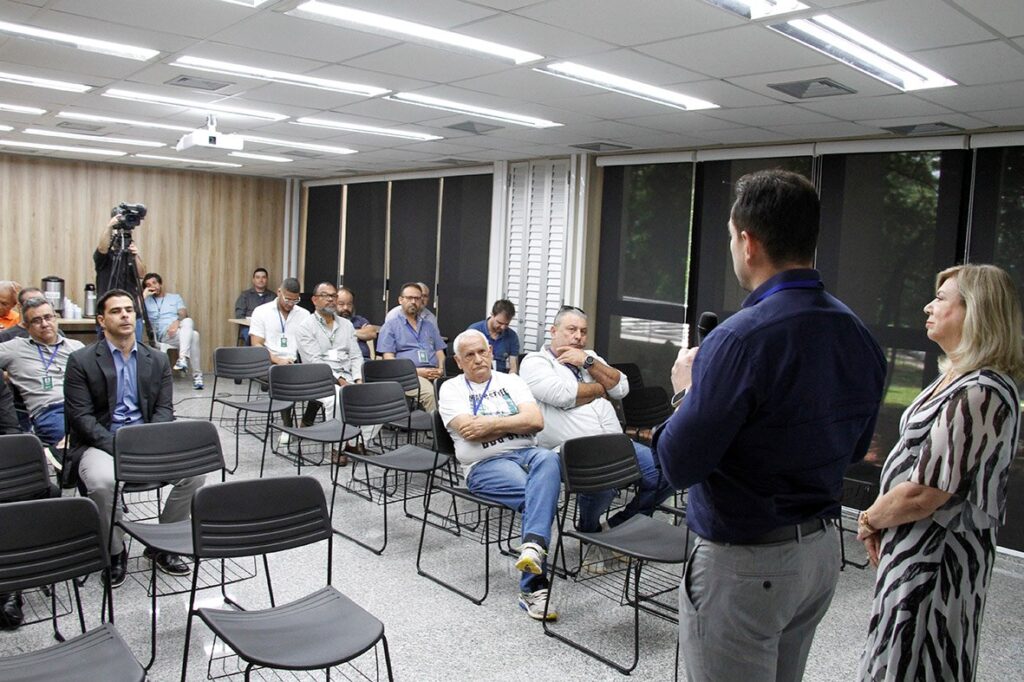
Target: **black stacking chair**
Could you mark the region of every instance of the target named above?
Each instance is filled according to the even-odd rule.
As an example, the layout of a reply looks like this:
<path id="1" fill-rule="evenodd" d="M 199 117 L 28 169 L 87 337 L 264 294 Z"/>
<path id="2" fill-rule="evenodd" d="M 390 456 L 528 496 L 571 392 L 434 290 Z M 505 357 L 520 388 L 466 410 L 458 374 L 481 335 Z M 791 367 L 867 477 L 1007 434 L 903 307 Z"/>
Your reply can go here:
<path id="1" fill-rule="evenodd" d="M 553 628 L 545 618 L 542 625 L 546 634 L 552 636 L 589 655 L 624 674 L 628 674 L 636 667 L 639 657 L 639 614 L 641 609 L 640 588 L 641 572 L 646 563 L 683 564 L 687 558 L 687 528 L 666 523 L 638 514 L 616 527 L 597 533 L 586 533 L 575 530 L 568 513 L 570 497 L 583 493 L 593 493 L 611 488 L 622 488 L 637 482 L 641 477 L 632 443 L 625 434 L 603 434 L 567 440 L 561 450 L 563 481 L 566 493 L 559 509 L 559 539 L 556 545 L 554 561 L 550 562 L 551 582 L 545 612 L 546 617 L 554 585 L 554 569 L 564 548 L 564 538 L 576 538 L 583 546 L 591 544 L 609 549 L 628 558 L 626 596 L 634 611 L 633 644 L 633 658 L 629 666 L 619 663 Z M 632 574 L 632 593 L 630 597 L 628 581 Z"/>
<path id="2" fill-rule="evenodd" d="M 79 591 L 74 579 L 94 572 L 109 570 L 109 557 L 101 535 L 99 514 L 94 503 L 87 498 L 64 498 L 14 502 L 0 506 L 0 592 L 14 592 L 70 580 L 74 587 L 82 635 L 68 641 L 58 635 L 61 644 L 37 651 L 0 659 L 0 678 L 6 682 L 49 682 L 53 680 L 102 680 L 106 682 L 135 682 L 145 679 L 145 672 L 113 626 L 113 603 L 110 588 L 105 588 L 100 627 L 87 632 Z M 106 603 L 110 604 L 110 624 L 105 621 Z"/>
<path id="3" fill-rule="evenodd" d="M 211 393 L 211 402 L 209 420 L 213 420 L 214 405 L 218 404 L 235 410 L 235 453 L 234 466 L 227 471 L 232 474 L 237 470 L 239 459 L 239 441 L 242 430 L 262 440 L 266 438 L 265 428 L 263 433 L 247 430 L 242 420 L 243 414 L 247 418 L 250 413 L 278 412 L 291 407 L 291 403 L 284 401 L 273 401 L 267 397 L 260 397 L 258 381 L 266 381 L 271 364 L 269 351 L 263 347 L 240 346 L 242 347 L 220 347 L 214 350 L 213 363 L 214 384 Z M 221 378 L 237 382 L 248 381 L 247 397 L 243 399 L 217 397 L 217 382 Z M 254 386 L 258 392 L 253 396 Z"/>
<path id="4" fill-rule="evenodd" d="M 337 384 L 329 365 L 321 363 L 271 366 L 269 374 L 269 399 L 272 404 L 267 407 L 267 434 L 263 444 L 263 452 L 261 457 L 260 478 L 263 474 L 267 445 L 275 430 L 290 434 L 291 438 L 311 441 L 322 444 L 335 444 L 340 450 L 342 442 L 348 441 L 359 435 L 359 430 L 348 427 L 340 420 L 333 417 L 308 427 L 289 426 L 274 424 L 272 417 L 280 408 L 275 409 L 274 405 L 283 403 L 295 408 L 293 404 L 335 396 L 335 388 Z M 296 456 L 297 475 L 301 474 L 302 459 L 301 447 Z M 297 423 L 293 409 L 292 425 Z"/>
<path id="5" fill-rule="evenodd" d="M 419 408 L 419 395 L 420 385 L 415 366 L 410 359 L 392 359 L 390 360 L 376 360 L 364 362 L 362 369 L 364 383 L 387 382 L 397 382 L 402 386 L 403 392 L 417 391 L 417 399 L 408 398 L 410 405 L 410 410 L 407 416 L 385 423 L 396 430 L 395 442 L 397 448 L 397 431 L 406 431 L 409 436 L 408 442 L 412 442 L 413 433 L 428 432 L 432 430 L 432 423 L 430 414 Z"/>
<path id="6" fill-rule="evenodd" d="M 379 455 L 353 454 L 350 449 L 348 456 L 355 464 L 362 463 L 366 488 L 365 499 L 372 500 L 374 488 L 370 481 L 369 466 L 382 469 L 381 485 L 377 488 L 383 511 L 384 543 L 378 549 L 336 528 L 336 533 L 377 554 L 384 552 L 388 539 L 388 524 L 387 507 L 390 499 L 388 483 L 389 473 L 395 478 L 394 489 L 397 494 L 399 488 L 397 478 L 400 473 L 403 479 L 401 499 L 406 515 L 415 518 L 408 510 L 407 500 L 421 498 L 422 494 L 409 495 L 409 478 L 411 474 L 428 474 L 448 464 L 449 456 L 411 444 L 407 444 Z M 380 382 L 376 383 L 352 384 L 341 387 L 341 416 L 346 425 L 357 428 L 358 432 L 356 449 L 364 452 L 362 431 L 357 427 L 408 420 L 409 408 L 403 388 L 398 382 Z M 338 482 L 339 466 L 333 465 L 332 472 L 331 512 L 333 517 L 338 486 L 357 494 L 355 489 Z"/>
<path id="7" fill-rule="evenodd" d="M 35 435 L 29 434 L 0 435 L 0 503 L 59 496 L 59 489 L 50 483 L 46 458 L 41 441 Z"/>
<path id="8" fill-rule="evenodd" d="M 512 556 L 511 548 L 515 511 L 497 502 L 477 496 L 463 486 L 434 483 L 435 470 L 428 485 L 425 509 L 418 548 L 416 565 L 418 574 L 429 579 L 478 605 L 485 600 L 489 592 L 490 562 L 490 546 L 498 543 L 501 553 Z M 482 594 L 477 596 L 422 568 L 422 559 L 427 520 L 430 514 L 430 502 L 434 494 L 440 492 L 451 496 L 451 514 L 448 518 L 453 527 L 453 535 L 475 535 L 483 547 L 484 559 L 484 585 Z M 435 412 L 433 422 L 434 442 L 436 451 L 454 461 L 455 453 L 454 442 L 444 424 L 439 412 Z M 461 520 L 457 499 L 476 506 L 475 519 L 471 524 Z M 497 529 L 492 540 L 491 531 L 491 511 L 497 511 Z M 503 538 L 502 533 L 505 512 L 509 512 L 508 535 Z M 438 393 L 443 379 L 439 379 L 435 383 Z M 504 538 L 506 547 L 502 548 L 501 543 Z"/>
<path id="9" fill-rule="evenodd" d="M 619 363 L 611 366 L 626 375 L 630 388 L 629 392 L 621 401 L 625 429 L 635 429 L 640 440 L 640 432 L 645 429 L 652 429 L 661 424 L 671 416 L 673 411 L 670 398 L 664 388 L 657 386 L 645 386 L 639 366 L 633 363 Z"/>
<path id="10" fill-rule="evenodd" d="M 181 681 L 186 681 L 193 616 L 198 615 L 247 665 L 244 679 L 249 680 L 253 666 L 292 670 L 327 670 L 336 665 L 350 661 L 382 643 L 388 679 L 392 679 L 391 662 L 383 623 L 331 586 L 333 553 L 332 528 L 321 483 L 311 477 L 281 477 L 234 481 L 202 488 L 193 496 L 192 527 L 195 556 L 184 647 Z M 266 572 L 271 609 L 243 611 L 195 607 L 196 581 L 202 560 L 262 556 Z M 275 605 L 267 555 L 323 541 L 327 542 L 326 587 L 286 605 Z"/>
<path id="11" fill-rule="evenodd" d="M 224 478 L 224 462 L 219 438 L 216 428 L 210 421 L 176 421 L 174 422 L 141 424 L 120 428 L 114 436 L 114 475 L 115 481 L 114 500 L 118 499 L 119 489 L 128 486 L 148 487 L 167 483 L 220 470 Z M 130 536 L 152 551 L 187 556 L 192 554 L 191 526 L 188 520 L 165 524 L 123 520 L 116 523 Z M 151 654 L 145 669 L 151 668 L 156 656 L 157 580 L 157 563 L 152 560 L 150 574 L 151 612 Z M 111 521 L 111 537 L 116 515 L 116 504 Z M 177 593 L 171 589 L 163 594 Z"/>

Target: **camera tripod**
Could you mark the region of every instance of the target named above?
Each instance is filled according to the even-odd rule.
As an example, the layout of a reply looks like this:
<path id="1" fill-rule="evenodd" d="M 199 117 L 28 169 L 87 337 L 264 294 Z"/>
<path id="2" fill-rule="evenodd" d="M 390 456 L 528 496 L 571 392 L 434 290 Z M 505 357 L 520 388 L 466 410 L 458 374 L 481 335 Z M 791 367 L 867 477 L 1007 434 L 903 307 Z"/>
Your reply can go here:
<path id="1" fill-rule="evenodd" d="M 143 322 L 144 330 L 150 346 L 157 347 L 156 337 L 151 323 L 149 319 L 141 292 L 139 278 L 134 255 L 128 248 L 131 244 L 131 233 L 129 229 L 117 228 L 111 238 L 109 250 L 111 262 L 110 289 L 121 288 L 130 294 L 138 316 Z"/>

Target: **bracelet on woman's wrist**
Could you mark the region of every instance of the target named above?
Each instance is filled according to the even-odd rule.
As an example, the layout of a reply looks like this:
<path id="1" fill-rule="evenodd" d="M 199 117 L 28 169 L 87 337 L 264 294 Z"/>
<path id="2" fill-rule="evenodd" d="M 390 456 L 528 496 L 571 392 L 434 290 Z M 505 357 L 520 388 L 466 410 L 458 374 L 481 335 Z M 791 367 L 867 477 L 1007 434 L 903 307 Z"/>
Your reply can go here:
<path id="1" fill-rule="evenodd" d="M 865 531 L 869 534 L 873 534 L 879 531 L 871 525 L 867 510 L 861 511 L 858 517 L 858 524 L 859 528 Z"/>

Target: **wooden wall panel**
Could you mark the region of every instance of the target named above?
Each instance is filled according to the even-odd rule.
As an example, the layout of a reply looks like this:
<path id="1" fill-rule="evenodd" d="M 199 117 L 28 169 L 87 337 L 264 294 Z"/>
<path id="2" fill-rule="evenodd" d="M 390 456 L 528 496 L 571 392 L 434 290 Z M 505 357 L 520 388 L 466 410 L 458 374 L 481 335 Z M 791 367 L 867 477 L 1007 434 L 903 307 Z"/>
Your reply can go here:
<path id="1" fill-rule="evenodd" d="M 146 204 L 149 215 L 134 235 L 146 268 L 161 273 L 167 290 L 182 294 L 203 338 L 204 369 L 210 370 L 213 347 L 234 344 L 236 331 L 226 320 L 233 315 L 233 302 L 241 290 L 251 286 L 251 271 L 260 264 L 269 270 L 271 286 L 276 287 L 281 277 L 285 182 L 276 179 L 0 154 L 0 236 L 0 278 L 38 285 L 47 274 L 65 278 L 67 295 L 81 307 L 85 283 L 94 281 L 93 253 L 102 227 L 109 221 L 109 209 L 121 201 Z"/>

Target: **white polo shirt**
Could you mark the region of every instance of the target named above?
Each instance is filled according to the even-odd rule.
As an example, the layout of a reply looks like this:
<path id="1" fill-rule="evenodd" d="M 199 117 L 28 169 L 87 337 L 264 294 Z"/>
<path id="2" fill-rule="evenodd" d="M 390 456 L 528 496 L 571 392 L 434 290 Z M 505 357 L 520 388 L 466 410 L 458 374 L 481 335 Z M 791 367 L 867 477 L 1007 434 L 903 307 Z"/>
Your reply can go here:
<path id="1" fill-rule="evenodd" d="M 264 339 L 264 344 L 273 355 L 294 361 L 298 356 L 298 342 L 296 333 L 301 323 L 310 317 L 310 313 L 296 304 L 286 318 L 282 313 L 278 306 L 277 298 L 254 309 L 250 319 L 250 336 L 258 336 Z"/>

